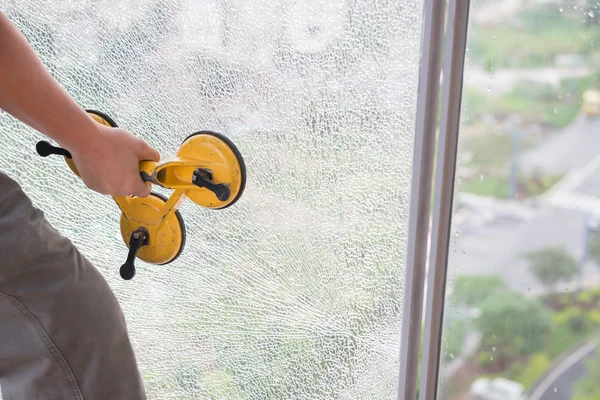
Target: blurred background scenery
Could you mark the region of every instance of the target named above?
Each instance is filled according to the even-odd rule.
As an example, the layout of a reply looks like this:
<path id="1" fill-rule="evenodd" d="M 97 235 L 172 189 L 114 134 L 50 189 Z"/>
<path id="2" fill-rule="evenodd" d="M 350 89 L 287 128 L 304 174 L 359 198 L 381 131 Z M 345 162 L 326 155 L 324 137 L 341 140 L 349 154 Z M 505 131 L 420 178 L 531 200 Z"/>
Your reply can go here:
<path id="1" fill-rule="evenodd" d="M 559 399 L 590 400 L 600 398 L 600 353 L 596 349 L 600 332 L 600 109 L 600 1 L 494 0 L 472 2 L 468 39 L 455 200 L 444 328 L 440 398 L 451 400 L 549 400 Z"/>

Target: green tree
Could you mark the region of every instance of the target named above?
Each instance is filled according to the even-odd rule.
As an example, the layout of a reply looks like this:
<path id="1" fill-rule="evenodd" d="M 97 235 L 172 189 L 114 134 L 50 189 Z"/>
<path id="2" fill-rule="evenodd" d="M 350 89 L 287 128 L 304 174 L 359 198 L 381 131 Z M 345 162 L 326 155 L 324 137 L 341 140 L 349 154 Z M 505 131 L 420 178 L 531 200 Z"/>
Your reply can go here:
<path id="1" fill-rule="evenodd" d="M 598 378 L 600 375 L 600 357 L 597 356 L 586 363 L 587 373 L 585 377 L 575 383 L 574 387 L 573 400 L 595 400 L 600 399 L 600 381 Z M 597 348 L 596 353 L 599 353 Z"/>
<path id="2" fill-rule="evenodd" d="M 497 363 L 506 363 L 521 355 L 528 355 L 536 352 L 541 348 L 545 337 L 549 332 L 551 324 L 551 313 L 536 299 L 528 298 L 517 292 L 496 292 L 485 300 L 481 305 L 481 314 L 476 323 L 478 328 L 483 335 L 483 346 L 486 350 L 495 348 L 493 356 Z"/>
<path id="3" fill-rule="evenodd" d="M 526 254 L 526 258 L 529 262 L 529 266 L 531 271 L 542 284 L 548 288 L 562 281 L 569 281 L 577 272 L 578 268 L 576 260 L 563 249 L 558 247 L 550 247 Z"/>
<path id="4" fill-rule="evenodd" d="M 488 297 L 498 292 L 505 292 L 509 290 L 505 281 L 500 277 L 496 275 L 462 275 L 457 277 L 452 287 L 452 291 L 451 300 L 455 301 L 460 305 L 477 306 Z"/>

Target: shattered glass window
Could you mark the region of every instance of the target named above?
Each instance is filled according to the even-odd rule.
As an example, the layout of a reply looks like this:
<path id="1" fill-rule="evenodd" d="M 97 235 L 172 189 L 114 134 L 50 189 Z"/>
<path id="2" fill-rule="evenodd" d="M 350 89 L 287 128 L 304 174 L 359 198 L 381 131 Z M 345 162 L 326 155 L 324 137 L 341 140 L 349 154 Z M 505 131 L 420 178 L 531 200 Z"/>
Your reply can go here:
<path id="1" fill-rule="evenodd" d="M 59 157 L 40 159 L 34 148 L 41 135 L 4 114 L 0 114 L 4 142 L 0 150 L 0 168 L 18 181 L 55 226 L 71 239 L 105 276 L 122 304 L 150 399 L 391 399 L 396 397 L 400 339 L 402 281 L 405 262 L 421 28 L 422 1 L 232 0 L 32 1 L 0 0 L 0 8 L 21 29 L 52 73 L 83 107 L 100 110 L 159 150 L 163 158 L 174 154 L 187 135 L 203 129 L 224 133 L 238 146 L 245 160 L 249 177 L 242 200 L 226 210 L 207 210 L 187 201 L 180 207 L 187 229 L 187 243 L 180 258 L 167 266 L 153 266 L 137 261 L 138 273 L 132 281 L 122 281 L 117 271 L 128 253 L 119 233 L 119 210 L 111 198 L 90 192 Z"/>

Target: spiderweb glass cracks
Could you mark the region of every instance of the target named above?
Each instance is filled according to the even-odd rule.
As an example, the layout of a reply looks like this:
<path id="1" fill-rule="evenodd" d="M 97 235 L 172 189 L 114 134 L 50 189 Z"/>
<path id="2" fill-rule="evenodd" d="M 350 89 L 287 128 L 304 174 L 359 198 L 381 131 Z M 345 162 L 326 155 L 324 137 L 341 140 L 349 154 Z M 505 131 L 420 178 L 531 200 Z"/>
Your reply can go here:
<path id="1" fill-rule="evenodd" d="M 238 203 L 226 210 L 205 210 L 186 200 L 180 209 L 187 226 L 187 243 L 182 255 L 169 266 L 152 266 L 138 261 L 138 273 L 132 281 L 123 282 L 117 273 L 127 254 L 118 229 L 119 212 L 112 199 L 92 193 L 68 169 L 62 158 L 38 158 L 34 144 L 43 136 L 0 113 L 3 144 L 0 148 L 0 168 L 18 181 L 56 227 L 71 239 L 105 276 L 122 304 L 150 399 L 393 399 L 396 395 L 400 335 L 402 283 L 406 248 L 422 10 L 422 1 L 260 0 L 228 0 L 32 1 L 0 0 L 0 7 L 22 30 L 53 74 L 83 107 L 104 111 L 120 125 L 146 140 L 166 157 L 174 154 L 185 137 L 197 130 L 211 129 L 225 134 L 235 142 L 246 160 L 248 179 L 246 192 Z"/>

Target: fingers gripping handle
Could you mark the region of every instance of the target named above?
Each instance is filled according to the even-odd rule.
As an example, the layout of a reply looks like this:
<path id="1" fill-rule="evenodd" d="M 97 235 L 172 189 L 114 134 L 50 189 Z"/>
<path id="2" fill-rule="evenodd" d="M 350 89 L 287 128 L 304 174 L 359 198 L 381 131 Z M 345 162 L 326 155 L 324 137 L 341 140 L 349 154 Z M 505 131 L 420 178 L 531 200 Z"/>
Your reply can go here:
<path id="1" fill-rule="evenodd" d="M 154 178 L 154 173 L 158 163 L 153 161 L 144 161 L 140 162 L 140 174 L 144 182 L 155 183 L 157 183 Z"/>
<path id="2" fill-rule="evenodd" d="M 36 150 L 38 154 L 42 157 L 46 157 L 52 155 L 60 155 L 72 160 L 72 156 L 69 151 L 60 147 L 54 146 L 46 141 L 39 141 L 36 145 Z M 146 161 L 142 161 L 140 164 L 140 174 L 145 183 L 146 182 L 155 183 L 153 176 L 153 172 L 157 164 L 156 162 Z"/>

